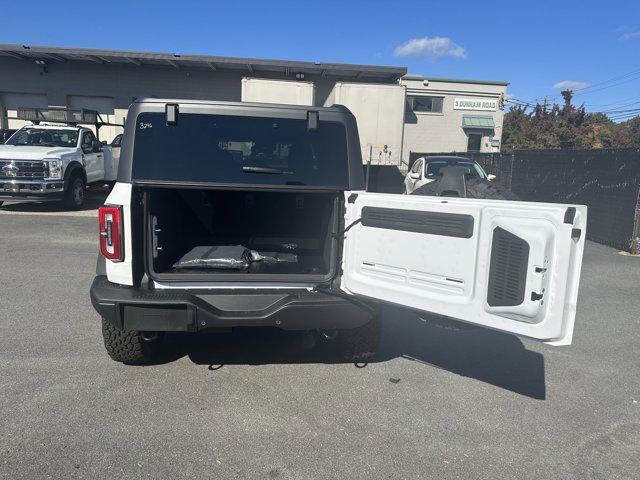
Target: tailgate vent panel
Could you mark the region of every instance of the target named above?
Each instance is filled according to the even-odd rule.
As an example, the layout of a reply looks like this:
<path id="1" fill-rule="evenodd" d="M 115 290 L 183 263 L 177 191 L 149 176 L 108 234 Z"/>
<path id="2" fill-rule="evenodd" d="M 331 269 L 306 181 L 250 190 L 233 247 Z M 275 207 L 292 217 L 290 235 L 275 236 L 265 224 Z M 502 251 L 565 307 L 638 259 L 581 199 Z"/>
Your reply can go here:
<path id="1" fill-rule="evenodd" d="M 364 206 L 362 210 L 361 221 L 363 226 L 428 234 L 460 238 L 469 238 L 473 237 L 474 217 L 470 215 L 436 212 Z"/>
<path id="2" fill-rule="evenodd" d="M 492 307 L 516 306 L 523 303 L 525 296 L 529 250 L 529 245 L 526 241 L 502 228 L 498 227 L 494 229 L 491 253 L 487 303 Z"/>

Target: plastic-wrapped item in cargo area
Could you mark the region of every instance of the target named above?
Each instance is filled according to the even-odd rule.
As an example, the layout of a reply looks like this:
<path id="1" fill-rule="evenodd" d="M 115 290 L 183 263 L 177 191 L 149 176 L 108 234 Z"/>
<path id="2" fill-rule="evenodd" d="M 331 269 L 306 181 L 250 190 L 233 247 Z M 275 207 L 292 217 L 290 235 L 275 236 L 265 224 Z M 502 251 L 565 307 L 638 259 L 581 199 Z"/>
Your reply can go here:
<path id="1" fill-rule="evenodd" d="M 298 260 L 297 255 L 289 253 L 269 252 L 258 252 L 251 250 L 251 257 L 253 261 L 259 261 L 268 264 L 297 263 Z"/>
<path id="2" fill-rule="evenodd" d="M 257 262 L 269 264 L 297 263 L 298 260 L 296 254 L 274 252 L 262 253 L 252 250 L 240 245 L 233 246 L 198 246 L 192 249 L 172 266 L 178 269 L 193 268 L 200 269 L 204 268 L 232 270 L 247 270 L 253 262 Z"/>
<path id="3" fill-rule="evenodd" d="M 248 269 L 251 263 L 252 259 L 250 250 L 243 246 L 237 245 L 233 246 L 197 246 L 184 255 L 181 259 L 172 266 L 177 269 L 192 268 L 206 268 L 236 270 L 244 270 Z"/>

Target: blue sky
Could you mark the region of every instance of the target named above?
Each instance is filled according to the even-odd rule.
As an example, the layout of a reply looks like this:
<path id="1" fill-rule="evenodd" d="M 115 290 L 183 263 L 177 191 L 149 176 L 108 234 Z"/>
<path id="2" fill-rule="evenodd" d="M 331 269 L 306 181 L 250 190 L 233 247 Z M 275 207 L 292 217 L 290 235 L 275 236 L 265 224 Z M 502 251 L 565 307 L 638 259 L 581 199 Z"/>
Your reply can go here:
<path id="1" fill-rule="evenodd" d="M 591 0 L 573 1 L 424 1 L 384 2 L 373 0 L 365 2 L 303 1 L 287 2 L 246 0 L 231 2 L 203 1 L 122 1 L 98 2 L 99 9 L 92 11 L 92 3 L 30 0 L 28 10 L 3 6 L 1 14 L 0 43 L 9 43 L 170 52 L 406 66 L 410 72 L 439 77 L 504 80 L 510 82 L 509 93 L 523 101 L 559 96 L 560 86 L 587 87 L 575 97 L 593 111 L 628 109 L 640 106 L 640 0 L 615 0 L 605 3 Z"/>

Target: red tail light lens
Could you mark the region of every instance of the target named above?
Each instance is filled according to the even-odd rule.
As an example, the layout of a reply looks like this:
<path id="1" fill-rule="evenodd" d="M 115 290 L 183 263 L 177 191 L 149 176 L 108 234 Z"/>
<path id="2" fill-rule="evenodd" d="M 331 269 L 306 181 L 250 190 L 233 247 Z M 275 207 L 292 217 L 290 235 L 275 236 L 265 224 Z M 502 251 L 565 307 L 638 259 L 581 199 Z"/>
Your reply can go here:
<path id="1" fill-rule="evenodd" d="M 104 206 L 99 209 L 99 219 L 100 247 L 102 255 L 106 258 L 115 262 L 120 262 L 124 260 L 124 246 L 123 223 L 122 206 Z"/>

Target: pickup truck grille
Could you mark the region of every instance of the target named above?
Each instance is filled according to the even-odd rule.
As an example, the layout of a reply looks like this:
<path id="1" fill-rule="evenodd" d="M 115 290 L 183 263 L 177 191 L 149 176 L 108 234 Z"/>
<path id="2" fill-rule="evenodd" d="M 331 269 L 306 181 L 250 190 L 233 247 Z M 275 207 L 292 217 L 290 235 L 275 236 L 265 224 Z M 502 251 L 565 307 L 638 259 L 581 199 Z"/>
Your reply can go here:
<path id="1" fill-rule="evenodd" d="M 8 160 L 0 160 L 0 179 L 42 179 L 46 177 L 48 167 L 46 162 L 40 161 Z"/>

